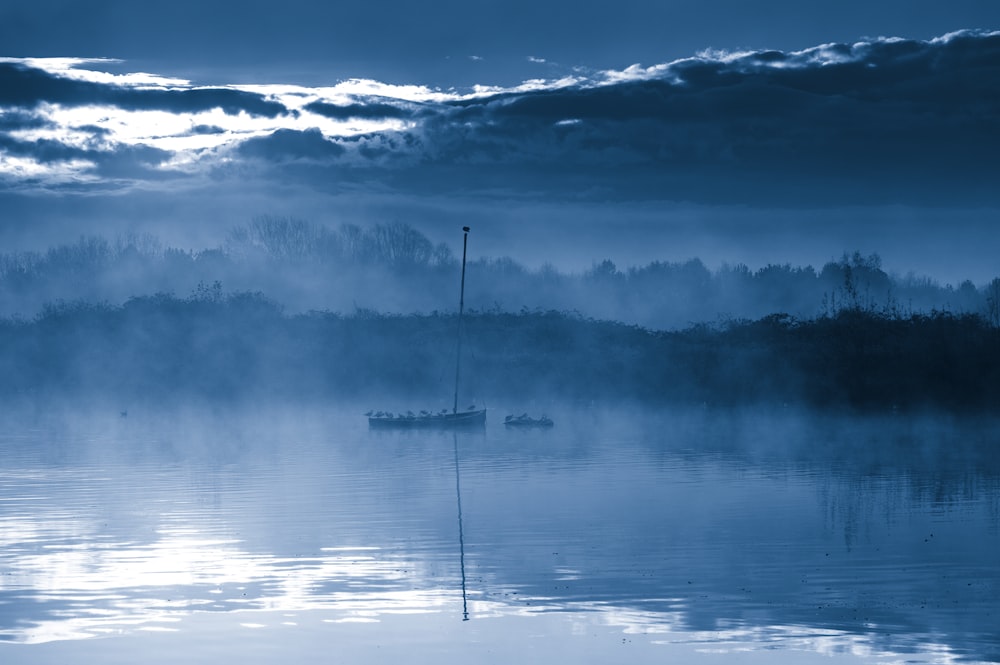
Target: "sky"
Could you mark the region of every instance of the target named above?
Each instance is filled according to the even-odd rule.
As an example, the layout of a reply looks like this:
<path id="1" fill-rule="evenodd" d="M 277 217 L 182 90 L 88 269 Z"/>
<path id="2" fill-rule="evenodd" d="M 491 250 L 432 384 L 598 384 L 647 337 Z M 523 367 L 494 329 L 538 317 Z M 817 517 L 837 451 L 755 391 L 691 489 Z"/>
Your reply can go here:
<path id="1" fill-rule="evenodd" d="M 981 284 L 1000 274 L 1000 223 L 1000 4 L 987 0 L 810 3 L 784 1 L 474 2 L 190 2 L 153 3 L 40 1 L 0 6 L 0 175 L 0 249 L 35 249 L 90 233 L 152 232 L 173 246 L 195 249 L 221 243 L 229 229 L 257 215 L 295 216 L 320 224 L 404 222 L 458 248 L 461 225 L 472 225 L 471 253 L 578 271 L 608 257 L 621 266 L 699 257 L 712 267 L 723 263 L 819 265 L 848 251 L 879 252 L 889 270 L 920 273 L 950 284 L 967 278 Z"/>

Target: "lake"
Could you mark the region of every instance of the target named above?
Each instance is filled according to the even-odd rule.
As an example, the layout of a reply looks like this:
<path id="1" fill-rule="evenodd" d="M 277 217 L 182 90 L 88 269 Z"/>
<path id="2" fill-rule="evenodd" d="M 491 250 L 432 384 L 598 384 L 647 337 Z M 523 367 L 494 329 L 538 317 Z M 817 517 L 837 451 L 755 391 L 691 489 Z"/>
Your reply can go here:
<path id="1" fill-rule="evenodd" d="M 552 430 L 508 431 L 502 423 L 506 405 L 491 410 L 485 432 L 369 431 L 360 406 L 131 409 L 126 416 L 108 408 L 8 415 L 0 441 L 0 663 L 352 662 L 379 663 L 539 662 L 628 663 L 775 663 L 1000 662 L 1000 420 L 917 414 L 852 416 L 784 410 L 648 409 L 626 406 L 546 405 L 556 424 Z"/>

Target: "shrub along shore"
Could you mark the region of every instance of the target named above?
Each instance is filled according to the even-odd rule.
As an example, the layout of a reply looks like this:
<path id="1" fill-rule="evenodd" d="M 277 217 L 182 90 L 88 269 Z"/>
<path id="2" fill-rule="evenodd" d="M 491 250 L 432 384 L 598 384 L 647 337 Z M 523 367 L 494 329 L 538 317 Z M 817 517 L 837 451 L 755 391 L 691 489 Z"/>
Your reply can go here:
<path id="1" fill-rule="evenodd" d="M 504 397 L 725 405 L 791 404 L 825 408 L 880 409 L 940 408 L 945 410 L 986 412 L 1000 408 L 1000 330 L 978 315 L 941 312 L 905 317 L 849 308 L 828 316 L 803 321 L 782 314 L 663 332 L 556 311 L 469 312 L 464 320 L 463 394 L 492 400 Z M 278 305 L 258 294 L 203 290 L 187 299 L 162 294 L 131 299 L 121 305 L 74 303 L 50 306 L 32 320 L 0 319 L 0 399 L 102 397 L 123 401 L 369 398 L 420 394 L 434 403 L 451 395 L 458 319 L 454 313 L 391 315 L 359 310 L 349 316 L 324 311 L 287 316 Z"/>

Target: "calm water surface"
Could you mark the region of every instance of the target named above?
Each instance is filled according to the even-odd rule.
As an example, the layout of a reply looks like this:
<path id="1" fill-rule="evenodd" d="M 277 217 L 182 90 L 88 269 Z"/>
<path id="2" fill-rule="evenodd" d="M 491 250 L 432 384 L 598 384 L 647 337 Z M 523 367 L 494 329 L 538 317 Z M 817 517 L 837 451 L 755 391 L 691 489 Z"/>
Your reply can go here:
<path id="1" fill-rule="evenodd" d="M 78 413 L 11 418 L 0 437 L 0 663 L 261 662 L 692 662 L 882 663 L 1000 662 L 1000 433 L 996 421 L 912 416 L 854 417 L 793 413 L 553 409 L 557 427 L 549 431 L 505 431 L 500 408 L 483 433 L 370 432 L 357 409 L 323 410 L 304 408 L 209 412 Z"/>

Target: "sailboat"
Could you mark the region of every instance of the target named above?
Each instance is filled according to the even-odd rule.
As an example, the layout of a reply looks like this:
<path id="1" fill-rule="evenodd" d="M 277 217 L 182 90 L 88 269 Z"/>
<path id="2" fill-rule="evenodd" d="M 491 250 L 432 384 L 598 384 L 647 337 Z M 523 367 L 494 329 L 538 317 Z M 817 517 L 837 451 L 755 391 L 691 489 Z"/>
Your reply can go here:
<path id="1" fill-rule="evenodd" d="M 463 247 L 460 296 L 456 347 L 456 362 L 455 385 L 453 408 L 450 413 L 445 409 L 437 413 L 422 411 L 419 415 L 408 411 L 405 415 L 381 412 L 367 413 L 370 428 L 453 428 L 484 427 L 486 420 L 486 409 L 477 409 L 474 405 L 461 412 L 458 409 L 459 384 L 462 346 L 462 327 L 464 307 L 464 292 L 468 235 L 471 227 L 463 226 Z"/>

